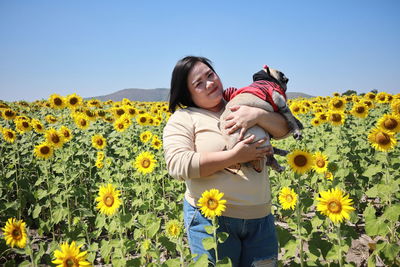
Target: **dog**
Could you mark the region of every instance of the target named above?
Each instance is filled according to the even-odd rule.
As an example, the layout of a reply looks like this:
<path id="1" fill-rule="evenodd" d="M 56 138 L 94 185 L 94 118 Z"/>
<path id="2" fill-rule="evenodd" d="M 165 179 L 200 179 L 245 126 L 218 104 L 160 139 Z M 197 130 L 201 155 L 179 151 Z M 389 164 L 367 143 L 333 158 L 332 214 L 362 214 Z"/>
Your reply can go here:
<path id="1" fill-rule="evenodd" d="M 231 87 L 224 91 L 224 99 L 228 102 L 224 111 L 220 118 L 220 122 L 219 126 L 223 136 L 226 141 L 226 148 L 231 149 L 239 142 L 240 132 L 240 128 L 231 134 L 228 134 L 229 129 L 225 129 L 226 122 L 225 118 L 233 112 L 229 108 L 236 105 L 245 105 L 260 108 L 270 112 L 278 112 L 284 116 L 288 123 L 289 128 L 296 140 L 301 140 L 303 126 L 299 120 L 293 116 L 286 102 L 286 96 L 287 84 L 289 80 L 282 72 L 264 65 L 263 69 L 253 75 L 253 83 L 248 86 L 239 89 Z M 266 162 L 258 160 L 256 160 L 246 164 L 258 172 L 262 171 L 264 165 L 271 166 L 276 172 L 282 172 L 285 168 L 280 165 L 276 160 L 273 154 L 284 156 L 290 152 L 272 147 L 270 141 L 270 135 L 257 125 L 247 129 L 244 139 L 255 134 L 255 141 L 266 138 L 266 141 L 262 147 L 271 147 L 272 155 L 266 157 Z"/>

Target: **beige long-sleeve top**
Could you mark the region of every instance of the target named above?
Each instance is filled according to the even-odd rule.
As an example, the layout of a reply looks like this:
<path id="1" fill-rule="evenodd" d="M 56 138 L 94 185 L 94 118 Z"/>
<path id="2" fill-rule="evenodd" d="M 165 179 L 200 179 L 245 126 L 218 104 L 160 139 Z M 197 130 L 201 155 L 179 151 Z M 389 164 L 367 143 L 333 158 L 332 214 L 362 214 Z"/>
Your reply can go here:
<path id="1" fill-rule="evenodd" d="M 251 168 L 247 168 L 242 164 L 241 169 L 236 175 L 226 170 L 222 170 L 206 177 L 200 177 L 200 152 L 209 152 L 222 151 L 225 146 L 225 142 L 221 134 L 218 126 L 219 118 L 223 111 L 217 113 L 202 109 L 193 107 L 177 110 L 169 119 L 164 129 L 163 136 L 163 144 L 166 163 L 169 172 L 171 176 L 177 179 L 184 180 L 186 184 L 185 198 L 192 206 L 196 206 L 198 200 L 204 191 L 215 188 L 224 193 L 223 199 L 227 199 L 226 210 L 223 215 L 229 217 L 245 219 L 261 218 L 269 214 L 271 209 L 271 195 L 267 167 L 259 174 Z"/>

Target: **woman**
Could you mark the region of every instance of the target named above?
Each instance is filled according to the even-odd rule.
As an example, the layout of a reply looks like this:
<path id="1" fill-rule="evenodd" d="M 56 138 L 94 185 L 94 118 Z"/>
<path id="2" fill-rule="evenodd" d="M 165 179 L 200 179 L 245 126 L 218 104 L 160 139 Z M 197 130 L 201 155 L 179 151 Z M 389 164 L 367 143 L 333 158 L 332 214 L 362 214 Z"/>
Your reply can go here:
<path id="1" fill-rule="evenodd" d="M 254 135 L 241 141 L 230 150 L 224 150 L 225 142 L 218 127 L 219 118 L 224 110 L 225 104 L 222 94 L 223 88 L 221 81 L 207 58 L 190 56 L 179 60 L 172 73 L 170 98 L 169 103 L 172 114 L 164 130 L 163 138 L 165 158 L 169 173 L 175 178 L 184 180 L 186 184 L 186 189 L 184 201 L 184 219 L 190 247 L 192 253 L 200 255 L 206 253 L 211 261 L 215 263 L 214 252 L 204 250 L 201 240 L 209 236 L 203 227 L 212 223 L 204 217 L 196 206 L 198 200 L 204 191 L 215 188 L 224 193 L 224 198 L 227 202 L 225 212 L 219 218 L 220 231 L 227 232 L 230 236 L 224 243 L 219 245 L 218 250 L 219 258 L 230 257 L 234 266 L 275 266 L 277 257 L 278 247 L 273 215 L 271 213 L 271 197 L 269 181 L 265 167 L 261 174 L 249 168 L 243 168 L 235 174 L 226 169 L 236 164 L 263 158 L 268 153 L 267 148 L 259 148 L 265 140 L 254 141 Z M 287 134 L 288 128 L 286 121 L 282 116 L 276 113 L 269 113 L 261 109 L 244 106 L 235 107 L 227 125 L 232 131 L 241 128 L 247 129 L 257 124 L 276 137 L 281 137 Z M 176 107 L 188 106 L 177 111 Z"/>

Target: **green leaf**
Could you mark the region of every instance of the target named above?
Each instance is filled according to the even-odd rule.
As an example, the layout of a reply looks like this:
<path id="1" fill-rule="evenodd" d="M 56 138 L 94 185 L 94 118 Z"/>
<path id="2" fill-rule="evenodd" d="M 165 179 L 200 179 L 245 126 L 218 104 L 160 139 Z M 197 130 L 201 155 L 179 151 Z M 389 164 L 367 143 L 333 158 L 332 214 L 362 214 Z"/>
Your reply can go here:
<path id="1" fill-rule="evenodd" d="M 208 258 L 207 254 L 202 254 L 195 263 L 190 264 L 189 267 L 201 267 L 208 266 Z"/>
<path id="2" fill-rule="evenodd" d="M 223 243 L 228 239 L 229 235 L 228 233 L 224 232 L 218 232 L 217 235 L 218 241 L 219 243 Z"/>
<path id="3" fill-rule="evenodd" d="M 213 249 L 217 248 L 216 247 L 216 245 L 214 241 L 213 237 L 207 237 L 202 240 L 202 242 L 204 249 L 208 250 Z"/>
<path id="4" fill-rule="evenodd" d="M 397 222 L 400 215 L 400 204 L 394 204 L 394 205 L 387 208 L 386 209 L 383 215 L 385 218 L 392 222 Z"/>
<path id="5" fill-rule="evenodd" d="M 152 223 L 147 227 L 149 238 L 150 238 L 154 237 L 156 233 L 157 233 L 160 228 L 160 222 L 161 224 L 160 220 L 158 220 Z"/>
<path id="6" fill-rule="evenodd" d="M 180 265 L 180 259 L 178 258 L 176 259 L 170 259 L 164 262 L 162 266 L 171 267 L 181 266 Z"/>
<path id="7" fill-rule="evenodd" d="M 17 266 L 21 267 L 30 267 L 31 265 L 31 263 L 27 260 L 24 261 Z"/>
<path id="8" fill-rule="evenodd" d="M 362 175 L 367 177 L 372 178 L 375 174 L 383 172 L 382 171 L 382 167 L 378 165 L 369 165 L 363 173 Z"/>
<path id="9" fill-rule="evenodd" d="M 399 255 L 400 250 L 400 246 L 397 244 L 386 243 L 382 251 L 386 258 L 392 261 Z"/>
<path id="10" fill-rule="evenodd" d="M 102 240 L 101 243 L 100 253 L 105 262 L 108 263 L 109 261 L 110 253 L 111 255 L 112 246 L 109 245 L 108 241 L 104 240 Z"/>
<path id="11" fill-rule="evenodd" d="M 219 267 L 231 267 L 232 265 L 231 259 L 227 257 L 226 257 L 221 260 L 217 261 L 216 266 Z"/>
<path id="12" fill-rule="evenodd" d="M 32 214 L 32 218 L 34 219 L 38 218 L 39 215 L 41 211 L 41 205 L 37 204 Z"/>
<path id="13" fill-rule="evenodd" d="M 387 236 L 385 235 L 389 232 L 389 228 L 387 222 L 386 224 L 384 218 L 380 217 L 376 219 L 371 219 L 367 220 L 366 218 L 365 230 L 367 234 L 367 235 L 372 236 L 380 235 L 383 236 Z"/>
<path id="14" fill-rule="evenodd" d="M 214 232 L 214 226 L 212 225 L 206 225 L 208 226 L 204 226 L 205 231 L 209 234 L 213 234 Z"/>

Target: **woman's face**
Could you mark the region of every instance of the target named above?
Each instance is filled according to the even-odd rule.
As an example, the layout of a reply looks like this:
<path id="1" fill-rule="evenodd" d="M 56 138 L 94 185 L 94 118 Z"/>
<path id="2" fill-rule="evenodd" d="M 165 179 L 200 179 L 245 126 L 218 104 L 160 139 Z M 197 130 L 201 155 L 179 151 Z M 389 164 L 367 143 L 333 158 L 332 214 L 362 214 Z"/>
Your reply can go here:
<path id="1" fill-rule="evenodd" d="M 197 62 L 190 71 L 188 75 L 188 87 L 193 101 L 198 107 L 217 112 L 222 108 L 223 104 L 222 98 L 223 96 L 223 87 L 221 82 L 217 74 L 212 71 L 207 65 L 201 62 Z"/>

